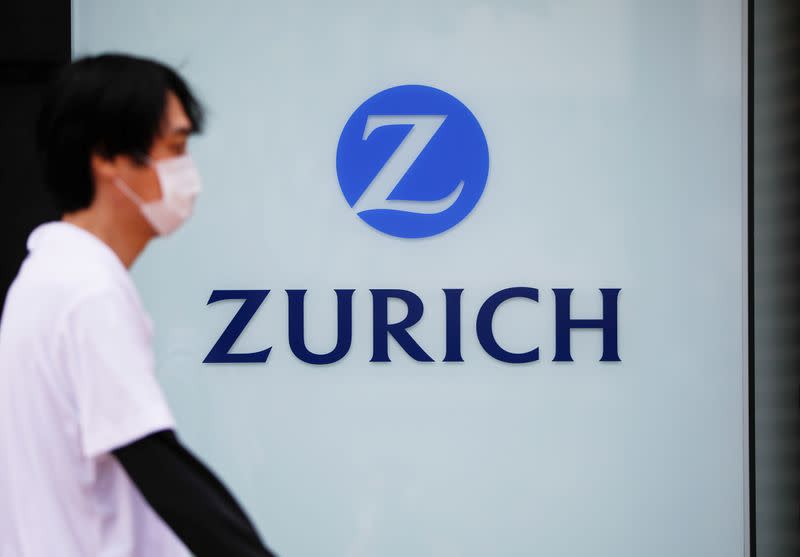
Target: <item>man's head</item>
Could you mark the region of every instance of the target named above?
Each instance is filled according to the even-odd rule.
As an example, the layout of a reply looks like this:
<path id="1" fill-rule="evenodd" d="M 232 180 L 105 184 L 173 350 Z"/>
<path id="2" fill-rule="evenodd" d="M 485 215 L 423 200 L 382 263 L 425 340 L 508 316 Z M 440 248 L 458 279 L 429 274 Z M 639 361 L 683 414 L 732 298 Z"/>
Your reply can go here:
<path id="1" fill-rule="evenodd" d="M 109 54 L 80 59 L 64 68 L 55 79 L 46 95 L 37 128 L 37 142 L 43 157 L 44 178 L 59 210 L 66 215 L 88 210 L 101 213 L 125 228 L 156 233 L 133 199 L 145 203 L 161 199 L 162 192 L 154 165 L 187 154 L 188 136 L 202 130 L 204 110 L 185 82 L 175 71 L 155 61 L 123 55 Z"/>

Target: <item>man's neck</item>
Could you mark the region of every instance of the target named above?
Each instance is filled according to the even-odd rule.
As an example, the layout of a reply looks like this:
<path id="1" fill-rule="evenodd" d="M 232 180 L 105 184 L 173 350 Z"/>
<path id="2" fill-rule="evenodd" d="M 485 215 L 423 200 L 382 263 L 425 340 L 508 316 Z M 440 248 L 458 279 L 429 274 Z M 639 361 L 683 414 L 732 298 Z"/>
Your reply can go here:
<path id="1" fill-rule="evenodd" d="M 130 230 L 133 227 L 124 227 L 115 222 L 106 214 L 86 209 L 66 214 L 62 217 L 62 221 L 75 225 L 94 235 L 111 248 L 126 268 L 130 268 L 136 259 L 146 246 L 152 235 L 141 231 Z"/>

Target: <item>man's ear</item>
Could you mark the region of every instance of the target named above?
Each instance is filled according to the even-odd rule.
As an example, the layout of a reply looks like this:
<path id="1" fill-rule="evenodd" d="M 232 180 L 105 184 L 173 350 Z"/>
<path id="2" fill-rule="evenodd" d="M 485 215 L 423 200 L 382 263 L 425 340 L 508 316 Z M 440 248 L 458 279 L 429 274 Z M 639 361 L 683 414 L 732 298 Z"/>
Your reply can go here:
<path id="1" fill-rule="evenodd" d="M 110 181 L 112 179 L 118 175 L 118 161 L 114 158 L 108 158 L 93 150 L 90 155 L 90 168 L 96 184 Z"/>

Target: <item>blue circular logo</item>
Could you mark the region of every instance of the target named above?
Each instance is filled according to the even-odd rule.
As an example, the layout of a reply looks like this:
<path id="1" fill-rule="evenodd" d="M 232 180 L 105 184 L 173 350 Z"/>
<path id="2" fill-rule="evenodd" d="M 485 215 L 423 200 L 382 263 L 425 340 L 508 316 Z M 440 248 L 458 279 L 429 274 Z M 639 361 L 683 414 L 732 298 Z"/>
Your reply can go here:
<path id="1" fill-rule="evenodd" d="M 339 139 L 336 162 L 339 184 L 347 202 L 366 223 L 384 233 L 401 238 L 422 238 L 442 233 L 462 221 L 475 207 L 483 192 L 488 175 L 489 162 L 487 142 L 479 123 L 467 107 L 450 94 L 432 87 L 417 85 L 405 85 L 391 88 L 376 94 L 359 106 L 346 123 Z"/>

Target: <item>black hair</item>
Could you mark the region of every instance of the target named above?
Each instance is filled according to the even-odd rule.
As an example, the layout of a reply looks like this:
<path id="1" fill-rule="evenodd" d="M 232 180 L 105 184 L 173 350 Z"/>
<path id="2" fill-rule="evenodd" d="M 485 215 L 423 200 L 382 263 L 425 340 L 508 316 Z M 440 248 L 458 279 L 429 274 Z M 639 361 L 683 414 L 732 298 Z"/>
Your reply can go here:
<path id="1" fill-rule="evenodd" d="M 40 153 L 45 184 L 55 199 L 56 206 L 63 214 L 90 206 L 94 197 L 94 186 L 89 155 L 96 153 L 106 158 L 122 154 L 131 156 L 136 164 L 142 164 L 160 130 L 165 111 L 167 91 L 173 92 L 180 101 L 192 125 L 192 133 L 201 133 L 204 120 L 204 109 L 182 77 L 172 69 L 157 61 L 120 54 L 104 54 L 80 59 L 62 68 L 50 84 L 45 94 L 36 130 L 37 146 Z"/>

